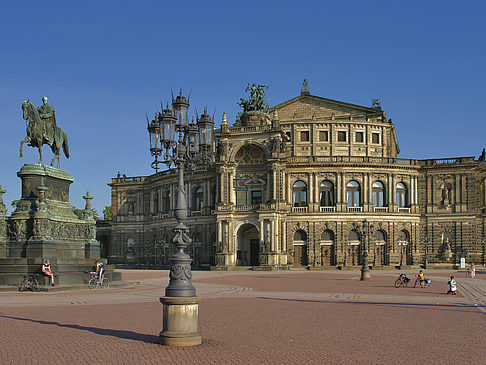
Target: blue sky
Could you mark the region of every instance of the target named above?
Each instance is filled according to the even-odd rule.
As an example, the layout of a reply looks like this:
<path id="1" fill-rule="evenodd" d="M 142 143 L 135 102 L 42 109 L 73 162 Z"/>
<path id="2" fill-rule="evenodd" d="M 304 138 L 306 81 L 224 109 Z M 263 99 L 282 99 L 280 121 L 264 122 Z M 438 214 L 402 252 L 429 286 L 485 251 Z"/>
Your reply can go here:
<path id="1" fill-rule="evenodd" d="M 312 95 L 368 106 L 372 98 L 380 98 L 383 108 L 395 124 L 401 152 L 399 157 L 420 159 L 479 155 L 485 144 L 485 119 L 482 108 L 486 100 L 486 35 L 484 18 L 486 4 L 479 1 L 456 2 L 448 1 L 247 1 L 243 2 L 219 1 L 85 1 L 81 2 L 35 1 L 5 1 L 0 7 L 0 103 L 2 132 L 0 136 L 0 183 L 7 191 L 4 198 L 7 205 L 20 196 L 20 179 L 15 175 L 22 165 L 39 161 L 37 149 L 26 146 L 24 159 L 18 153 L 20 140 L 26 135 L 21 112 L 21 101 L 28 99 L 40 106 L 42 96 L 47 96 L 56 110 L 58 125 L 68 134 L 71 158 L 61 160 L 61 167 L 67 169 L 75 180 L 71 188 L 71 203 L 79 208 L 85 207 L 82 197 L 88 189 L 94 197 L 93 206 L 101 213 L 104 206 L 110 204 L 110 189 L 107 185 L 119 170 L 129 176 L 152 174 L 145 114 L 153 115 L 161 99 L 167 102 L 171 89 L 192 89 L 191 108 L 215 110 L 218 124 L 224 111 L 232 124 L 239 108 L 236 104 L 249 81 L 270 85 L 267 93 L 269 104 L 274 105 L 298 95 L 303 78 L 308 79 Z M 50 149 L 45 149 L 45 161 L 53 158 Z"/>

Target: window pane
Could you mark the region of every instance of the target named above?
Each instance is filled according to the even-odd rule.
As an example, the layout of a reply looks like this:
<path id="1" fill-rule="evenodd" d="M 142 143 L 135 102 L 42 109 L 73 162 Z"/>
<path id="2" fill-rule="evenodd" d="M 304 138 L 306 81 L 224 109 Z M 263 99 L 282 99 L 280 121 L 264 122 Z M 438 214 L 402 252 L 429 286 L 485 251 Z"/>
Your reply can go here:
<path id="1" fill-rule="evenodd" d="M 326 131 L 320 131 L 319 134 L 319 140 L 322 141 L 328 141 L 328 132 Z"/>
<path id="2" fill-rule="evenodd" d="M 248 193 L 244 190 L 240 190 L 236 192 L 237 204 L 238 205 L 247 205 L 246 198 L 246 193 Z"/>
<path id="3" fill-rule="evenodd" d="M 262 200 L 262 192 L 260 191 L 252 191 L 251 195 L 252 203 L 250 204 L 261 204 Z"/>

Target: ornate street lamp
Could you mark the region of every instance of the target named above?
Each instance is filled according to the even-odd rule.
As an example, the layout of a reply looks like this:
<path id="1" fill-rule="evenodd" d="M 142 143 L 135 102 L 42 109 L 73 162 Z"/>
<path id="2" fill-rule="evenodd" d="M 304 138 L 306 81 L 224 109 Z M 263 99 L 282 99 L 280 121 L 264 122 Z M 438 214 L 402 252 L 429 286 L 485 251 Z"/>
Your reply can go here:
<path id="1" fill-rule="evenodd" d="M 184 185 L 184 169 L 194 169 L 196 156 L 204 151 L 208 152 L 213 142 L 213 125 L 206 113 L 201 116 L 201 122 L 196 124 L 188 122 L 189 99 L 184 98 L 182 91 L 175 99 L 172 95 L 172 109 L 167 105 L 148 127 L 151 143 L 150 147 L 151 153 L 157 157 L 152 166 L 157 169 L 157 163 L 162 162 L 168 166 L 175 165 L 178 173 L 177 200 L 175 211 L 176 224 L 173 229 L 175 233 L 173 240 L 177 250 L 169 260 L 171 264 L 169 283 L 165 291 L 165 297 L 159 298 L 163 305 L 163 330 L 160 334 L 160 342 L 165 345 L 182 346 L 190 346 L 202 344 L 202 336 L 199 329 L 198 298 L 192 282 L 191 264 L 192 260 L 183 250 L 193 241 L 189 238 L 189 229 L 184 223 L 187 217 L 187 210 L 186 195 Z M 201 130 L 204 131 L 201 145 Z M 162 161 L 158 161 L 157 156 L 162 156 Z M 160 141 L 160 148 L 157 148 L 157 141 Z"/>

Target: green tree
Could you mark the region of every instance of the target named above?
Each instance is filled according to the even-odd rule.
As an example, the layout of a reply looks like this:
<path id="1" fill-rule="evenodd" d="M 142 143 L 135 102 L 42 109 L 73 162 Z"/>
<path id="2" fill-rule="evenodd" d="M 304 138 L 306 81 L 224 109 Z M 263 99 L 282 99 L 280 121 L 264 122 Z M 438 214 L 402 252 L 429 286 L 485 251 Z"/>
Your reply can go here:
<path id="1" fill-rule="evenodd" d="M 112 211 L 111 206 L 105 206 L 105 207 L 103 211 L 103 219 L 111 221 L 112 219 Z"/>

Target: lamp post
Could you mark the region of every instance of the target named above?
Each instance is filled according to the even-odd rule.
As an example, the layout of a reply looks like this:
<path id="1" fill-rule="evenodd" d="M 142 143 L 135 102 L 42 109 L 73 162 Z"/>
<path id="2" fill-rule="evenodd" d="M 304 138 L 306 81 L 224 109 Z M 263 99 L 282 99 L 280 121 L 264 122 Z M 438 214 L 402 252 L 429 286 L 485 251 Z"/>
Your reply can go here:
<path id="1" fill-rule="evenodd" d="M 486 244 L 485 239 L 483 236 L 482 243 L 482 249 L 483 253 L 482 258 L 482 266 L 486 265 L 485 264 L 486 258 Z"/>
<path id="2" fill-rule="evenodd" d="M 427 269 L 428 263 L 428 238 L 429 237 L 425 236 L 424 241 L 424 269 Z"/>
<path id="3" fill-rule="evenodd" d="M 368 231 L 368 223 L 366 219 L 363 222 L 362 234 L 363 238 L 363 242 L 362 249 L 363 249 L 362 260 L 363 261 L 361 271 L 361 276 L 360 280 L 370 280 L 370 271 L 368 261 L 368 256 L 366 242 L 366 238 Z"/>
<path id="4" fill-rule="evenodd" d="M 348 265 L 348 259 L 347 255 L 348 245 L 346 240 L 344 240 L 344 266 L 347 267 Z"/>
<path id="5" fill-rule="evenodd" d="M 183 251 L 192 241 L 189 237 L 189 229 L 184 222 L 187 217 L 187 205 L 184 184 L 184 169 L 194 169 L 196 158 L 202 152 L 206 153 L 211 150 L 213 135 L 214 121 L 210 119 L 206 112 L 201 117 L 202 121 L 197 124 L 188 123 L 188 116 L 189 100 L 184 97 L 181 90 L 180 94 L 176 98 L 172 97 L 172 109 L 167 105 L 155 119 L 148 123 L 148 131 L 150 135 L 150 150 L 155 159 L 151 166 L 158 171 L 158 163 L 164 163 L 169 167 L 175 165 L 178 173 L 177 200 L 175 211 L 176 222 L 173 228 L 175 234 L 172 240 L 177 250 L 169 260 L 171 264 L 169 283 L 165 291 L 165 296 L 159 299 L 163 304 L 163 328 L 159 338 L 161 344 L 176 346 L 194 346 L 202 343 L 202 335 L 199 328 L 199 318 L 198 307 L 199 299 L 196 295 L 196 291 L 191 281 L 192 277 L 191 266 L 192 259 Z M 162 161 L 157 160 L 162 156 Z"/>

